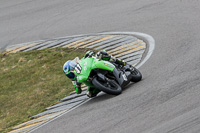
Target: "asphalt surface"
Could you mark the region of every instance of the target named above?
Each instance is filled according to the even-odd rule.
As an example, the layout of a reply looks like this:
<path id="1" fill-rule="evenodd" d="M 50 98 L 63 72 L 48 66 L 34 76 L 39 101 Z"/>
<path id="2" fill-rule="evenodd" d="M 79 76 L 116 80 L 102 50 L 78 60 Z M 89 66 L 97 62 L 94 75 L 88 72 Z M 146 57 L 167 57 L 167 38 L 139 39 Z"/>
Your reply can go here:
<path id="1" fill-rule="evenodd" d="M 143 75 L 143 80 L 137 84 L 132 84 L 125 89 L 121 95 L 117 96 L 103 95 L 91 100 L 87 103 L 55 120 L 33 132 L 41 133 L 50 132 L 62 133 L 63 132 L 71 133 L 101 132 L 109 132 L 114 133 L 119 132 L 142 133 L 200 133 L 200 68 L 199 70 L 200 63 L 200 36 L 200 0 L 157 0 L 152 1 L 140 0 L 103 0 L 99 1 L 89 0 L 28 0 L 20 0 L 16 1 L 0 0 L 0 47 L 4 48 L 9 45 L 14 44 L 43 39 L 59 37 L 70 35 L 110 31 L 130 31 L 147 33 L 153 36 L 156 42 L 156 47 L 152 56 L 144 65 L 139 68 Z"/>

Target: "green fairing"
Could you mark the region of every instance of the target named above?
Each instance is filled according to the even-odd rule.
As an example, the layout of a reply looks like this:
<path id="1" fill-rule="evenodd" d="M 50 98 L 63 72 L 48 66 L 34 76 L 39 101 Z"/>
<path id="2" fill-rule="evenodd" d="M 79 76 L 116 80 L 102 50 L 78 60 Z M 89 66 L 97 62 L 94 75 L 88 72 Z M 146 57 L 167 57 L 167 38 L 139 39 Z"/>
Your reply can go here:
<path id="1" fill-rule="evenodd" d="M 82 69 L 80 74 L 77 73 L 77 71 L 75 71 L 75 76 L 76 74 L 77 80 L 78 82 L 86 84 L 87 86 L 94 87 L 91 83 L 87 81 L 88 78 L 92 69 L 98 69 L 96 68 L 103 69 L 110 71 L 113 71 L 115 67 L 114 65 L 107 61 L 102 60 L 98 59 L 97 59 L 94 57 L 89 57 L 84 59 L 83 57 L 79 62 L 79 64 L 81 68 Z"/>

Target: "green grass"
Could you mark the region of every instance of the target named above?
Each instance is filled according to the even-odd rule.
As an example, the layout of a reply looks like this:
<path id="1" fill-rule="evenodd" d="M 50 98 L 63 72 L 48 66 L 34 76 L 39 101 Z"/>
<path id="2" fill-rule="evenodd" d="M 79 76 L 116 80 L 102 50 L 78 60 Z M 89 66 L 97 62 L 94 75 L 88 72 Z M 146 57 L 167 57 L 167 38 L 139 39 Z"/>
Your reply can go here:
<path id="1" fill-rule="evenodd" d="M 71 82 L 64 74 L 62 70 L 63 65 L 67 60 L 72 59 L 78 56 L 79 58 L 83 56 L 87 49 L 63 49 L 59 48 L 57 49 L 47 49 L 38 51 L 22 52 L 11 54 L 6 55 L 0 54 L 0 132 L 6 132 L 12 129 L 12 127 L 31 119 L 31 116 L 35 115 L 45 110 L 45 108 L 53 104 L 70 93 L 74 88 Z"/>

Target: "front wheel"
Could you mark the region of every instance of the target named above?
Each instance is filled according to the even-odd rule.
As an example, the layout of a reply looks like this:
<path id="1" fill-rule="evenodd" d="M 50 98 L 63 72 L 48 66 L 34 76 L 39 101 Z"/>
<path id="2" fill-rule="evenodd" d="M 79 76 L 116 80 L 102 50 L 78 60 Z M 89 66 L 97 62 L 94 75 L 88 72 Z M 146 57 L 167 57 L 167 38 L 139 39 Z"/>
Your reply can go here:
<path id="1" fill-rule="evenodd" d="M 109 80 L 105 81 L 99 80 L 96 76 L 92 81 L 93 85 L 98 89 L 108 94 L 114 95 L 118 95 L 121 94 L 122 90 L 122 88 L 113 80 Z"/>
<path id="2" fill-rule="evenodd" d="M 142 79 L 142 75 L 138 69 L 134 68 L 134 71 L 131 72 L 132 76 L 132 77 L 131 81 L 134 82 L 138 82 Z"/>

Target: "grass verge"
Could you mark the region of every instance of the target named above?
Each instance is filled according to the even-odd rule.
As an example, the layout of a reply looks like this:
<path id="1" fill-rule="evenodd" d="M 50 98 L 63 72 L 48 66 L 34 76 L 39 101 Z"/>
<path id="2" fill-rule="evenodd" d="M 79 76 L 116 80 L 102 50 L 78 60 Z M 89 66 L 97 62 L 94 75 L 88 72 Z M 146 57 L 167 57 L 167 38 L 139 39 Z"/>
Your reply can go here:
<path id="1" fill-rule="evenodd" d="M 11 130 L 13 126 L 17 125 L 31 119 L 31 116 L 35 115 L 43 111 L 47 107 L 51 106 L 60 99 L 69 94 L 74 88 L 71 83 L 64 74 L 62 70 L 63 64 L 68 60 L 73 59 L 78 56 L 79 58 L 83 56 L 87 49 L 64 49 L 58 48 L 56 49 L 47 49 L 38 51 L 22 52 L 11 54 L 6 55 L 0 54 L 0 132 L 6 132 Z"/>

